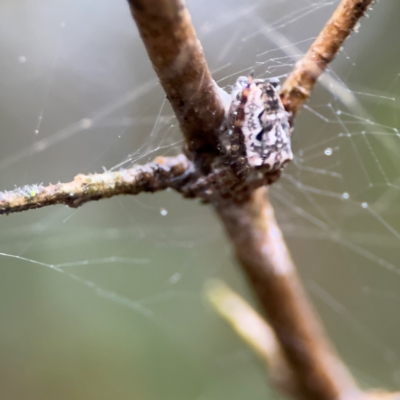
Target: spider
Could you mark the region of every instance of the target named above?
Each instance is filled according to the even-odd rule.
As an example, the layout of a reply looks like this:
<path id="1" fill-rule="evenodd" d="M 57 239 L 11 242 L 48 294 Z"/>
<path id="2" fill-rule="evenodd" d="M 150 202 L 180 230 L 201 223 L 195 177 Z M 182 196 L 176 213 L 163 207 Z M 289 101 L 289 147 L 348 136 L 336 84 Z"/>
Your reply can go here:
<path id="1" fill-rule="evenodd" d="M 275 78 L 264 80 L 241 76 L 237 80 L 232 90 L 232 101 L 229 112 L 228 119 L 229 129 L 221 140 L 225 145 L 225 153 L 229 158 L 232 169 L 242 176 L 247 176 L 253 170 L 258 171 L 264 174 L 269 174 L 282 169 L 293 157 L 291 149 L 290 136 L 289 114 L 284 108 L 279 96 L 279 80 Z"/>
<path id="2" fill-rule="evenodd" d="M 279 79 L 264 80 L 241 76 L 237 80 L 232 89 L 230 105 L 226 124 L 221 131 L 220 138 L 220 144 L 221 156 L 217 158 L 209 175 L 198 177 L 190 182 L 184 187 L 183 192 L 188 197 L 200 197 L 207 202 L 217 194 L 223 197 L 234 197 L 238 199 L 243 199 L 249 194 L 251 189 L 275 182 L 281 174 L 284 167 L 293 157 L 290 140 L 290 127 L 288 119 L 290 115 L 284 108 L 279 96 Z"/>

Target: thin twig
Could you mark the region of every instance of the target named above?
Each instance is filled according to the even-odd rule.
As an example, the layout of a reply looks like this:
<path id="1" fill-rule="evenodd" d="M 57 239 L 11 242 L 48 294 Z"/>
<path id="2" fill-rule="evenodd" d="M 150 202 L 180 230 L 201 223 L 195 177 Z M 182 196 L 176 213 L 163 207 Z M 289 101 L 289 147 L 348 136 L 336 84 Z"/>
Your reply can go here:
<path id="1" fill-rule="evenodd" d="M 281 94 L 282 100 L 287 110 L 292 112 L 293 116 L 297 113 L 298 109 L 304 104 L 309 97 L 314 86 L 317 80 L 334 58 L 346 39 L 355 28 L 361 18 L 375 0 L 342 0 L 338 7 L 317 38 L 311 46 L 305 56 L 296 64 L 294 69 L 286 80 L 282 87 Z"/>
<path id="2" fill-rule="evenodd" d="M 287 360 L 296 378 L 296 385 L 300 390 L 296 398 L 307 399 L 331 400 L 342 398 L 357 398 L 359 392 L 346 368 L 336 355 L 328 343 L 322 328 L 310 304 L 300 283 L 293 263 L 275 219 L 272 207 L 266 199 L 266 188 L 261 188 L 254 193 L 252 198 L 247 204 L 239 205 L 226 202 L 219 205 L 217 209 L 234 247 L 237 259 L 243 267 L 267 316 L 268 321 L 273 328 Z"/>
<path id="3" fill-rule="evenodd" d="M 218 134 L 224 113 L 224 106 L 214 85 L 188 13 L 182 0 L 128 0 L 134 17 L 154 68 L 177 116 L 190 151 L 195 152 L 198 160 L 200 155 L 204 153 L 215 154 Z M 300 389 L 299 398 L 308 398 L 333 399 L 346 392 L 356 392 L 357 390 L 345 368 L 330 350 L 318 328 L 314 333 L 313 327 L 318 327 L 318 323 L 309 306 L 295 275 L 294 268 L 291 263 L 293 273 L 286 275 L 276 275 L 276 280 L 268 281 L 269 270 L 264 268 L 265 275 L 256 278 L 252 282 L 267 314 L 271 316 L 279 315 L 280 302 L 288 303 L 283 325 L 278 318 L 273 318 L 270 322 L 274 329 L 296 377 L 296 384 Z M 248 248 L 245 252 L 257 254 L 264 252 L 264 236 L 261 240 L 255 240 L 258 234 L 266 234 L 257 230 L 258 218 L 265 227 L 272 213 L 261 213 L 267 209 L 263 203 L 262 190 L 254 197 L 257 201 L 250 201 L 241 206 L 228 202 L 215 203 L 229 233 L 240 231 L 244 222 Z M 248 271 L 254 271 L 252 263 L 246 263 L 240 256 L 246 246 L 231 235 L 239 259 Z M 293 334 L 288 335 L 293 341 L 299 333 L 300 350 L 291 342 L 285 340 L 286 336 L 282 332 L 282 327 L 293 328 Z M 270 307 L 265 302 L 263 285 L 269 283 L 266 290 L 271 286 L 276 289 L 272 296 L 268 296 L 268 302 L 276 296 Z M 205 172 L 209 164 L 200 158 L 201 162 L 196 164 Z M 254 207 L 260 207 L 261 212 L 256 218 L 252 218 Z M 275 237 L 267 237 L 267 245 L 274 246 Z M 294 300 L 299 293 L 303 296 L 297 306 Z M 275 268 L 283 260 L 278 259 Z M 311 355 L 307 355 L 309 346 Z"/>
<path id="4" fill-rule="evenodd" d="M 205 293 L 207 298 L 216 310 L 232 327 L 235 331 L 254 351 L 260 355 L 267 365 L 270 378 L 275 386 L 284 392 L 294 397 L 300 392 L 299 388 L 295 387 L 296 380 L 293 374 L 292 370 L 289 366 L 274 332 L 269 324 L 241 297 L 221 281 L 215 280 L 207 283 Z"/>
<path id="5" fill-rule="evenodd" d="M 257 189 L 249 200 L 240 205 L 228 200 L 216 202 L 216 208 L 232 241 L 237 257 L 247 274 L 274 331 L 293 377 L 298 399 L 329 400 L 358 397 L 360 393 L 347 370 L 331 348 L 300 284 L 294 266 L 275 220 L 271 205 L 265 199 L 265 189 Z M 194 158 L 196 167 L 207 175 L 213 157 L 218 153 L 218 131 L 223 121 L 225 108 L 217 88 L 213 82 L 189 16 L 182 0 L 128 0 L 151 61 L 177 117 L 186 140 L 188 155 Z M 183 155 L 162 163 L 156 161 L 153 169 L 148 166 L 114 173 L 105 179 L 106 174 L 79 176 L 71 183 L 54 185 L 46 188 L 41 186 L 28 187 L 0 194 L 0 209 L 4 213 L 60 203 L 75 207 L 87 201 L 119 194 L 135 194 L 141 191 L 155 191 L 174 186 L 172 182 L 190 169 L 192 165 Z M 287 107 L 294 115 L 308 97 L 314 84 L 372 1 L 368 0 L 343 0 L 337 11 L 303 60 L 299 62 L 283 87 L 283 99 Z"/>
<path id="6" fill-rule="evenodd" d="M 304 399 L 322 399 L 331 400 L 341 398 L 357 398 L 362 395 L 347 369 L 337 356 L 329 344 L 319 321 L 311 307 L 299 280 L 294 266 L 275 220 L 272 208 L 265 198 L 265 189 L 257 189 L 247 204 L 221 203 L 217 206 L 217 210 L 225 226 L 233 244 L 237 259 L 244 268 L 281 346 L 286 358 L 296 377 L 296 387 L 300 389 L 296 397 Z M 316 81 L 338 50 L 373 0 L 343 0 L 334 14 L 306 55 L 297 65 L 282 87 L 282 97 L 286 107 L 294 115 L 308 97 Z"/>
<path id="7" fill-rule="evenodd" d="M 181 155 L 174 157 L 157 157 L 153 163 L 113 172 L 106 172 L 101 174 L 77 175 L 72 182 L 46 186 L 40 185 L 29 185 L 10 191 L 0 192 L 0 214 L 6 214 L 44 207 L 49 205 L 62 204 L 75 208 L 87 202 L 124 194 L 137 194 L 141 192 L 154 192 L 175 186 L 176 178 L 181 177 L 190 170 L 191 164 L 185 156 Z"/>

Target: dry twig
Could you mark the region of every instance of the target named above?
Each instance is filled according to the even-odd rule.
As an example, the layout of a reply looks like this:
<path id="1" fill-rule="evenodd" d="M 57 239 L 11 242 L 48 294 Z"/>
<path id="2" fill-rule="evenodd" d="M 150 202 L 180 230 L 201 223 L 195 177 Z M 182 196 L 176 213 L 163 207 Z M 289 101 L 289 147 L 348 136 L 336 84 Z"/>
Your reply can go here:
<path id="1" fill-rule="evenodd" d="M 287 110 L 291 111 L 294 117 L 298 110 L 308 99 L 317 80 L 334 58 L 336 54 L 346 39 L 355 28 L 361 18 L 374 0 L 342 0 L 338 7 L 319 35 L 303 58 L 299 61 L 285 82 L 282 88 L 281 93 L 282 100 Z"/>
<path id="2" fill-rule="evenodd" d="M 242 298 L 221 281 L 215 280 L 207 283 L 206 290 L 206 296 L 216 310 L 232 327 L 241 338 L 255 351 L 259 354 L 266 363 L 268 368 L 270 378 L 276 387 L 281 389 L 285 393 L 295 396 L 301 391 L 295 385 L 297 381 L 293 374 L 292 370 L 289 366 L 280 346 L 275 334 L 270 325 Z"/>
<path id="3" fill-rule="evenodd" d="M 349 393 L 354 394 L 358 391 L 346 369 L 327 344 L 318 320 L 312 311 L 297 278 L 294 268 L 282 240 L 270 233 L 278 232 L 270 205 L 264 202 L 265 189 L 256 191 L 250 201 L 241 205 L 230 202 L 221 202 L 216 206 L 231 238 L 238 258 L 244 267 L 275 332 L 290 366 L 294 372 L 300 392 L 296 397 L 311 399 L 337 399 Z M 131 7 L 149 55 L 176 113 L 185 137 L 189 141 L 188 146 L 192 149 L 190 139 L 192 135 L 190 126 L 184 123 L 187 109 L 197 110 L 199 116 L 204 103 L 197 103 L 195 98 L 187 99 L 185 86 L 181 86 L 187 70 L 196 70 L 196 66 L 189 67 L 192 59 L 203 66 L 202 75 L 207 81 L 210 76 L 206 64 L 196 46 L 198 42 L 193 29 L 187 29 L 188 18 L 182 1 L 130 0 Z M 209 100 L 207 104 L 208 110 L 219 101 L 216 91 L 206 90 Z M 172 39 L 160 45 L 160 39 L 172 34 Z M 213 144 L 213 136 L 208 134 L 203 137 L 208 143 Z M 185 54 L 185 69 L 180 68 L 183 50 Z M 348 13 L 352 21 L 362 16 Z M 183 100 L 179 108 L 173 100 L 177 98 Z M 176 84 L 168 85 L 163 82 L 172 78 Z M 221 114 L 222 106 L 216 108 L 217 114 Z M 171 16 L 171 9 L 176 11 L 175 17 Z M 185 32 L 186 37 L 174 33 Z M 206 87 L 211 88 L 211 82 Z M 254 258 L 249 254 L 254 252 Z"/>
<path id="4" fill-rule="evenodd" d="M 237 258 L 245 270 L 274 331 L 292 382 L 285 385 L 295 388 L 295 398 L 329 400 L 348 398 L 354 399 L 361 395 L 347 370 L 328 343 L 322 328 L 308 301 L 297 276 L 294 266 L 275 220 L 272 208 L 266 199 L 266 188 L 255 191 L 247 202 L 239 204 L 226 200 L 216 201 L 216 208 L 232 241 Z M 176 115 L 185 139 L 189 157 L 195 161 L 196 172 L 207 175 L 210 171 L 210 163 L 217 154 L 218 132 L 224 117 L 224 106 L 213 82 L 188 13 L 182 0 L 128 0 L 151 61 Z M 18 190 L 0 195 L 3 213 L 60 203 L 76 207 L 86 201 L 99 199 L 102 190 L 105 198 L 115 194 L 135 194 L 141 191 L 153 191 L 175 186 L 170 183 L 193 165 L 183 156 L 134 169 L 131 174 L 126 171 L 105 175 L 79 176 L 71 183 L 42 187 L 22 189 L 23 196 L 18 199 Z M 314 84 L 373 0 L 342 0 L 337 10 L 302 61 L 298 63 L 284 85 L 282 97 L 288 110 L 294 115 L 310 94 Z M 117 190 L 112 190 L 112 185 L 116 185 Z"/>
<path id="5" fill-rule="evenodd" d="M 49 205 L 62 204 L 72 207 L 78 207 L 87 202 L 124 194 L 137 194 L 143 192 L 153 192 L 165 189 L 172 186 L 175 180 L 190 170 L 191 164 L 184 155 L 180 155 L 176 157 L 157 157 L 154 162 L 139 166 L 114 172 L 107 172 L 100 174 L 78 175 L 70 182 L 46 186 L 40 185 L 30 185 L 19 188 L 12 191 L 0 192 L 0 214 L 6 214 L 44 207 Z"/>

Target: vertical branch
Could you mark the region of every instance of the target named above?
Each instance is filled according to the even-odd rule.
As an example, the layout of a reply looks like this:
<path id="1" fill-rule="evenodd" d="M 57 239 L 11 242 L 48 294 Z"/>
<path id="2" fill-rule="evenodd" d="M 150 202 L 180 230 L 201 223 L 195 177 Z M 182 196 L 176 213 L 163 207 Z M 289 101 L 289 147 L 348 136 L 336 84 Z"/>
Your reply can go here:
<path id="1" fill-rule="evenodd" d="M 272 207 L 265 199 L 266 189 L 259 189 L 252 194 L 249 200 L 241 204 L 237 204 L 231 200 L 216 202 L 215 206 L 231 239 L 238 259 L 245 271 L 266 314 L 287 361 L 288 368 L 292 370 L 299 399 L 332 400 L 358 397 L 360 392 L 346 368 L 332 349 L 299 281 L 294 266 L 275 220 Z M 218 154 L 218 132 L 224 117 L 224 107 L 213 82 L 189 16 L 182 0 L 128 0 L 151 61 L 178 119 L 189 150 L 199 162 L 195 165 L 210 173 L 210 159 L 202 156 Z M 294 115 L 310 94 L 314 84 L 373 0 L 342 0 L 337 10 L 303 60 L 299 62 L 283 87 L 282 97 L 285 105 Z"/>
<path id="2" fill-rule="evenodd" d="M 231 203 L 220 204 L 217 209 L 233 244 L 237 259 L 242 265 L 276 335 L 290 366 L 293 370 L 297 380 L 296 384 L 301 390 L 299 398 L 306 399 L 331 400 L 358 395 L 358 390 L 346 368 L 341 362 L 329 345 L 322 327 L 312 309 L 296 273 L 294 265 L 275 219 L 272 207 L 265 198 L 266 189 L 262 188 L 256 191 L 248 202 L 239 206 Z"/>
<path id="3" fill-rule="evenodd" d="M 153 66 L 157 74 L 178 119 L 189 150 L 194 153 L 216 153 L 218 141 L 217 134 L 224 117 L 224 108 L 218 95 L 216 85 L 213 81 L 204 57 L 203 51 L 192 24 L 190 16 L 183 0 L 128 0 L 135 20 Z"/>

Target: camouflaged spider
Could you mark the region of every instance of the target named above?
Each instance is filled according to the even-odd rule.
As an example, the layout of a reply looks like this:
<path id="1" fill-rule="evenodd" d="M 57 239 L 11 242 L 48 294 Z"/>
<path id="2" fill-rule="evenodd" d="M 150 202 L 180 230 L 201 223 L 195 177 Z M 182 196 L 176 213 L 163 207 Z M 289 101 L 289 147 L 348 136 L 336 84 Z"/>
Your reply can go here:
<path id="1" fill-rule="evenodd" d="M 290 140 L 290 128 L 288 120 L 289 114 L 284 108 L 279 96 L 279 79 L 273 79 L 263 80 L 240 76 L 233 87 L 232 92 L 232 101 L 228 116 L 228 129 L 221 139 L 225 154 L 229 157 L 232 168 L 242 175 L 246 175 L 252 170 L 258 171 L 264 174 L 272 173 L 279 170 L 293 158 Z"/>
<path id="2" fill-rule="evenodd" d="M 186 185 L 181 191 L 188 197 L 200 197 L 209 202 L 214 196 L 231 197 L 242 199 L 249 195 L 252 189 L 275 182 L 279 177 L 286 163 L 293 158 L 290 141 L 289 113 L 285 110 L 279 96 L 279 79 L 273 79 L 265 80 L 242 76 L 237 79 L 230 96 L 225 93 L 229 100 L 229 108 L 226 123 L 221 130 L 220 139 L 221 157 L 217 157 L 212 167 L 212 171 L 209 175 L 197 177 Z"/>

